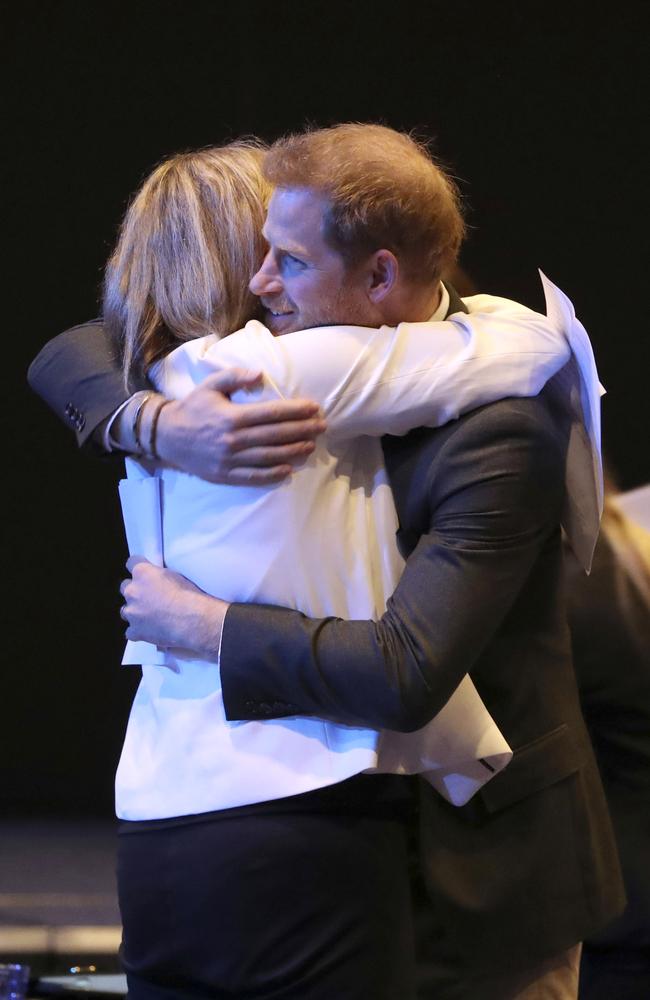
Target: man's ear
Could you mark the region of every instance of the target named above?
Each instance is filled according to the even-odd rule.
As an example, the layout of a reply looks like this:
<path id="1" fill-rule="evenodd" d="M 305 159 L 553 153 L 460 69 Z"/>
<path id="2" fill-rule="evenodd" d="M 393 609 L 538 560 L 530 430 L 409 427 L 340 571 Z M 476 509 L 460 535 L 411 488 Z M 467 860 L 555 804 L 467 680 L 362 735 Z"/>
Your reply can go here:
<path id="1" fill-rule="evenodd" d="M 367 293 L 370 301 L 377 305 L 384 301 L 387 297 L 396 287 L 399 275 L 399 264 L 397 258 L 390 250 L 380 249 L 373 254 L 369 262 Z"/>

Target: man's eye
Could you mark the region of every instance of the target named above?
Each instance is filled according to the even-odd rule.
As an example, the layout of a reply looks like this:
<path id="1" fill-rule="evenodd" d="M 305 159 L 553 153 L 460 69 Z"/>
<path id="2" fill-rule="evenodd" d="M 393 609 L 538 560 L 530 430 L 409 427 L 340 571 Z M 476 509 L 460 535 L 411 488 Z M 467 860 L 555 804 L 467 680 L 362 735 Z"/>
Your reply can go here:
<path id="1" fill-rule="evenodd" d="M 284 262 L 290 267 L 294 269 L 300 269 L 305 266 L 304 262 L 298 258 L 291 254 L 284 254 Z"/>

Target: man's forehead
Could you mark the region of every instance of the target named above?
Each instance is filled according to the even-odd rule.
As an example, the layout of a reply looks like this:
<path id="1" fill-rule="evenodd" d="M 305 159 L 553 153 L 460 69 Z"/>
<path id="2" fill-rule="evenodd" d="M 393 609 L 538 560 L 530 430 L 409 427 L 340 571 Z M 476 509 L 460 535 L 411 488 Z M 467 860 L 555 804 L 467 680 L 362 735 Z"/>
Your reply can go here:
<path id="1" fill-rule="evenodd" d="M 276 188 L 271 198 L 263 231 L 265 237 L 269 243 L 285 243 L 289 241 L 297 245 L 308 245 L 322 238 L 323 217 L 329 203 L 325 197 L 312 189 L 301 187 L 299 188 Z"/>

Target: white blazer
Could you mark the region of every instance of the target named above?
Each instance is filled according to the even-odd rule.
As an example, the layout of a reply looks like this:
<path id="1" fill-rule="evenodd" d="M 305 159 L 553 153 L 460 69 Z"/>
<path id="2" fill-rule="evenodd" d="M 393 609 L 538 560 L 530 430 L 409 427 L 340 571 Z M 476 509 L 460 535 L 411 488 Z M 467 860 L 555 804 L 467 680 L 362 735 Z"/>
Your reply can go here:
<path id="1" fill-rule="evenodd" d="M 515 303 L 486 295 L 469 299 L 470 314 L 458 313 L 446 322 L 435 321 L 448 309 L 445 300 L 431 322 L 373 329 L 354 327 L 321 328 L 275 337 L 257 321 L 221 340 L 211 336 L 182 345 L 150 372 L 157 389 L 174 398 L 183 397 L 213 371 L 234 365 L 264 370 L 264 387 L 241 400 L 298 396 L 319 400 L 329 426 L 310 458 L 287 482 L 271 487 L 234 487 L 211 484 L 172 468 L 153 468 L 128 460 L 128 480 L 122 487 L 132 551 L 136 532 L 157 533 L 165 565 L 189 578 L 204 591 L 230 601 L 271 603 L 298 609 L 311 616 L 333 615 L 347 619 L 379 619 L 403 569 L 403 561 L 396 544 L 397 517 L 384 466 L 380 435 L 405 433 L 416 426 L 439 426 L 475 407 L 508 396 L 535 395 L 569 357 L 569 347 L 559 326 Z M 292 795 L 335 783 L 362 771 L 423 772 L 450 801 L 460 804 L 511 759 L 510 751 L 467 676 L 438 717 L 417 734 L 389 734 L 308 718 L 232 723 L 225 719 L 218 666 L 187 653 L 164 654 L 142 642 L 126 653 L 125 662 L 142 662 L 142 679 L 132 707 L 116 781 L 116 811 L 122 819 L 141 820 L 193 814 Z M 145 515 L 133 492 L 144 476 L 157 479 L 155 509 Z"/>

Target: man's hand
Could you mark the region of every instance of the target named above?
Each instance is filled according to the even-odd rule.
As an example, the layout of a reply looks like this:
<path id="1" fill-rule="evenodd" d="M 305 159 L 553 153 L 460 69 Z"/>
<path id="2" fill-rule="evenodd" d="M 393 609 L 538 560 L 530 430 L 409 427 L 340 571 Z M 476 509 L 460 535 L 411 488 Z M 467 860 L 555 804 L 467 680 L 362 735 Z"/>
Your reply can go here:
<path id="1" fill-rule="evenodd" d="M 161 410 L 157 431 L 157 451 L 162 459 L 180 469 L 211 482 L 235 485 L 266 485 L 281 481 L 292 473 L 292 465 L 300 463 L 315 449 L 313 439 L 325 429 L 325 423 L 319 416 L 318 404 L 308 400 L 284 400 L 246 404 L 234 404 L 228 396 L 238 389 L 251 389 L 258 385 L 262 377 L 260 373 L 233 369 L 212 375 L 182 400 L 172 401 Z"/>
<path id="2" fill-rule="evenodd" d="M 133 578 L 124 581 L 119 588 L 126 601 L 120 611 L 121 617 L 128 622 L 126 637 L 134 641 L 143 640 L 163 648 L 178 647 L 193 651 L 205 659 L 217 661 L 223 622 L 228 604 L 203 592 L 184 577 L 172 571 L 155 566 L 140 556 L 131 556 L 126 565 Z"/>

